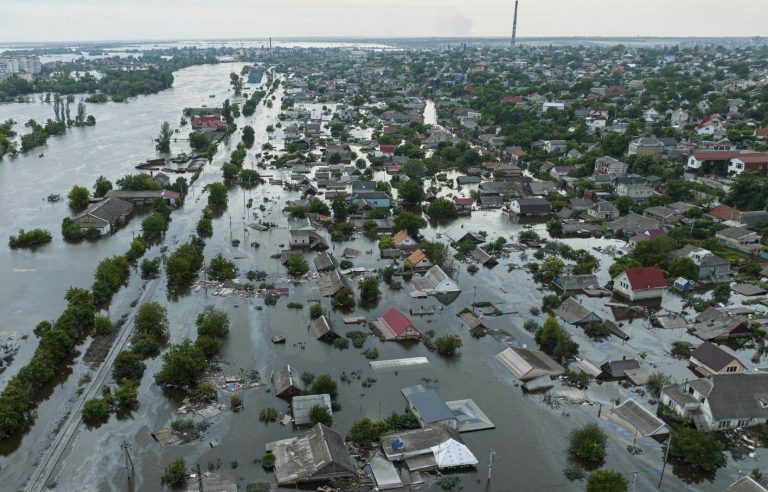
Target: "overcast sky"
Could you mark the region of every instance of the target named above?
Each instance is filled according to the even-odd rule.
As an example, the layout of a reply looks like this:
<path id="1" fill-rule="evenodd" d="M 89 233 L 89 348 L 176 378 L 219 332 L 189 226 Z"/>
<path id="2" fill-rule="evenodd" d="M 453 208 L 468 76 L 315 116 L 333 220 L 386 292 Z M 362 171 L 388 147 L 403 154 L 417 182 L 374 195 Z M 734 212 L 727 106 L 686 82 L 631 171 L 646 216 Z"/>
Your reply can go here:
<path id="1" fill-rule="evenodd" d="M 0 42 L 17 41 L 30 42 L 34 41 L 268 37 L 401 36 L 508 36 L 511 32 L 514 0 L 0 0 Z M 739 36 L 768 35 L 768 7 L 765 0 L 520 0 L 518 36 Z"/>

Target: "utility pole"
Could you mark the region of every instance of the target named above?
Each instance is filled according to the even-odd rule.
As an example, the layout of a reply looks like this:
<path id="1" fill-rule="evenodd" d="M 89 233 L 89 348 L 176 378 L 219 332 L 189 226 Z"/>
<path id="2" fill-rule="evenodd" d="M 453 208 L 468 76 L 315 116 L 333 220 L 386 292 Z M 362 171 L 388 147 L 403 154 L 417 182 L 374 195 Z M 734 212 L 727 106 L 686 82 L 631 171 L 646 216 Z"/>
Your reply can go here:
<path id="1" fill-rule="evenodd" d="M 488 472 L 487 481 L 490 482 L 492 475 L 492 466 L 494 458 L 496 454 L 492 448 L 491 449 L 489 453 L 489 459 Z"/>
<path id="2" fill-rule="evenodd" d="M 660 490 L 665 470 L 667 462 L 669 451 L 670 445 L 671 447 L 671 441 L 672 435 L 670 432 L 670 434 L 667 441 L 666 448 L 664 456 L 663 466 L 661 472 L 659 480 L 658 487 Z"/>
<path id="3" fill-rule="evenodd" d="M 201 472 L 199 463 L 197 463 L 196 466 L 197 476 L 198 486 L 199 492 L 203 492 L 203 480 Z"/>
<path id="4" fill-rule="evenodd" d="M 127 443 L 124 440 L 121 445 L 124 451 L 125 462 L 125 466 L 127 474 L 128 483 L 132 484 L 134 473 L 134 465 L 131 457 L 129 452 Z"/>

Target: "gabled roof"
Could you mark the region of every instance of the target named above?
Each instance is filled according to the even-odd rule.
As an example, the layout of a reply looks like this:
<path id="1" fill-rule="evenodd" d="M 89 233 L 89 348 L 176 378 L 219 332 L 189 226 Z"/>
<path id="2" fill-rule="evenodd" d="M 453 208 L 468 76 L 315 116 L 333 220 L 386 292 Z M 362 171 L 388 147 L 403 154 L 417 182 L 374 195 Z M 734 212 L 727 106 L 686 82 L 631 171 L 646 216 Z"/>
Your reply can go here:
<path id="1" fill-rule="evenodd" d="M 703 364 L 715 371 L 719 372 L 729 364 L 735 360 L 739 361 L 737 357 L 716 345 L 710 342 L 705 342 L 694 350 L 691 354 L 691 358 L 695 358 Z"/>
<path id="2" fill-rule="evenodd" d="M 376 325 L 383 331 L 386 338 L 390 340 L 400 338 L 405 336 L 412 337 L 419 337 L 419 331 L 407 316 L 396 308 L 391 308 L 376 320 Z M 408 334 L 407 331 L 410 328 L 415 334 Z"/>
<path id="3" fill-rule="evenodd" d="M 665 288 L 667 285 L 662 272 L 658 266 L 654 266 L 650 267 L 644 267 L 632 268 L 625 270 L 629 283 L 633 291 L 637 291 L 660 288 Z"/>
<path id="4" fill-rule="evenodd" d="M 393 238 L 393 241 L 396 246 L 399 245 L 403 244 L 404 242 L 408 240 L 413 241 L 413 240 L 406 230 L 402 230 L 398 232 L 397 232 Z"/>
<path id="5" fill-rule="evenodd" d="M 414 265 L 418 265 L 421 261 L 427 259 L 428 262 L 428 260 L 425 253 L 420 249 L 417 249 L 411 253 L 407 259 L 407 261 L 411 262 Z"/>
<path id="6" fill-rule="evenodd" d="M 267 443 L 266 448 L 275 454 L 275 475 L 279 485 L 284 485 L 336 478 L 356 476 L 356 469 L 346 448 L 342 437 L 338 432 L 322 424 L 317 424 L 307 433 L 298 437 Z"/>
<path id="7" fill-rule="evenodd" d="M 720 204 L 713 208 L 708 212 L 706 214 L 724 221 L 733 220 L 738 220 L 741 213 L 738 209 L 732 208 L 724 204 Z"/>

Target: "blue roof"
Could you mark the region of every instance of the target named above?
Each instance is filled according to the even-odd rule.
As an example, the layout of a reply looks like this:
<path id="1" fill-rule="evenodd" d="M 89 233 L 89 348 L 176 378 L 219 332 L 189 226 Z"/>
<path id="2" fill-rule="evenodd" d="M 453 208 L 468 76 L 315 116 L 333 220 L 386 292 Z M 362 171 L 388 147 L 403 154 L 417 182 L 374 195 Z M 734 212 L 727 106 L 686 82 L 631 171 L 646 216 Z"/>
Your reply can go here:
<path id="1" fill-rule="evenodd" d="M 427 390 L 413 393 L 409 396 L 409 400 L 416 413 L 419 415 L 424 423 L 434 423 L 454 418 L 453 414 L 437 393 L 433 390 Z"/>

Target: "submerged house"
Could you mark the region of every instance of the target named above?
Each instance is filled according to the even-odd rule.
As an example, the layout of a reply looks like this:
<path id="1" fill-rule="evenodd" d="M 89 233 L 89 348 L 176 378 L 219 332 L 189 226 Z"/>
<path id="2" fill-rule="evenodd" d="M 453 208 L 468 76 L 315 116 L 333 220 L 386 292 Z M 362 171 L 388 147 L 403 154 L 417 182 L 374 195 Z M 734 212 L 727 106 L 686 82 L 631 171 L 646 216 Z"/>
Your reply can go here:
<path id="1" fill-rule="evenodd" d="M 660 299 L 667 286 L 663 273 L 657 265 L 650 267 L 641 267 L 628 269 L 616 276 L 614 279 L 613 291 L 617 294 L 630 300 L 635 301 L 651 299 Z"/>
<path id="2" fill-rule="evenodd" d="M 719 310 L 714 307 L 709 307 L 701 313 L 695 318 L 692 330 L 695 335 L 705 341 L 720 340 L 749 336 L 751 333 L 745 321 L 724 311 Z"/>
<path id="3" fill-rule="evenodd" d="M 340 336 L 334 331 L 325 315 L 321 315 L 321 316 L 311 321 L 309 327 L 316 339 L 324 341 L 331 341 Z"/>
<path id="4" fill-rule="evenodd" d="M 96 229 L 101 236 L 107 235 L 113 232 L 120 226 L 126 223 L 133 210 L 133 206 L 131 203 L 118 198 L 107 198 L 92 205 L 87 209 L 72 219 L 74 223 L 78 225 L 82 231 L 86 231 L 91 228 Z"/>
<path id="5" fill-rule="evenodd" d="M 418 340 L 422 335 L 409 318 L 396 308 L 391 308 L 373 322 L 376 327 L 381 330 L 387 341 L 412 340 Z"/>
<path id="6" fill-rule="evenodd" d="M 708 376 L 714 374 L 719 374 L 742 373 L 747 371 L 747 367 L 739 360 L 737 356 L 727 349 L 714 344 L 710 342 L 705 342 L 698 347 L 691 353 L 690 362 L 696 372 L 704 376 Z"/>
<path id="7" fill-rule="evenodd" d="M 302 387 L 298 376 L 290 365 L 286 365 L 278 371 L 272 373 L 271 378 L 274 394 L 279 397 L 284 398 L 291 398 L 302 393 Z"/>
<path id="8" fill-rule="evenodd" d="M 318 395 L 306 395 L 294 397 L 291 401 L 291 409 L 295 426 L 296 425 L 306 425 L 311 423 L 310 413 L 312 408 L 316 406 L 319 406 L 326 409 L 329 415 L 332 415 L 332 406 L 330 394 L 320 394 Z"/>
<path id="9" fill-rule="evenodd" d="M 424 388 L 421 384 L 401 389 L 401 391 L 407 402 L 408 409 L 414 414 L 422 427 L 432 424 L 438 424 L 446 426 L 452 429 L 458 429 L 458 420 L 454 414 L 435 390 Z"/>
<path id="10" fill-rule="evenodd" d="M 499 361 L 516 377 L 523 382 L 531 381 L 538 378 L 545 377 L 558 377 L 564 373 L 565 369 L 546 354 L 542 352 L 521 348 L 509 347 L 496 356 Z"/>
<path id="11" fill-rule="evenodd" d="M 662 389 L 661 402 L 669 406 L 678 414 L 693 421 L 698 430 L 709 431 L 739 428 L 766 423 L 768 419 L 768 373 L 762 372 L 748 373 L 716 374 L 704 378 L 687 381 L 682 384 L 667 385 Z"/>
<path id="12" fill-rule="evenodd" d="M 452 279 L 436 264 L 428 270 L 422 277 L 415 277 L 412 282 L 417 289 L 431 295 L 448 294 L 459 293 L 461 290 L 456 282 Z"/>
<path id="13" fill-rule="evenodd" d="M 346 448 L 342 436 L 336 431 L 322 424 L 317 424 L 307 433 L 297 437 L 267 443 L 265 447 L 267 451 L 271 451 L 275 456 L 275 476 L 279 486 L 284 486 L 323 481 L 342 478 L 357 477 L 357 471 L 349 453 Z"/>

